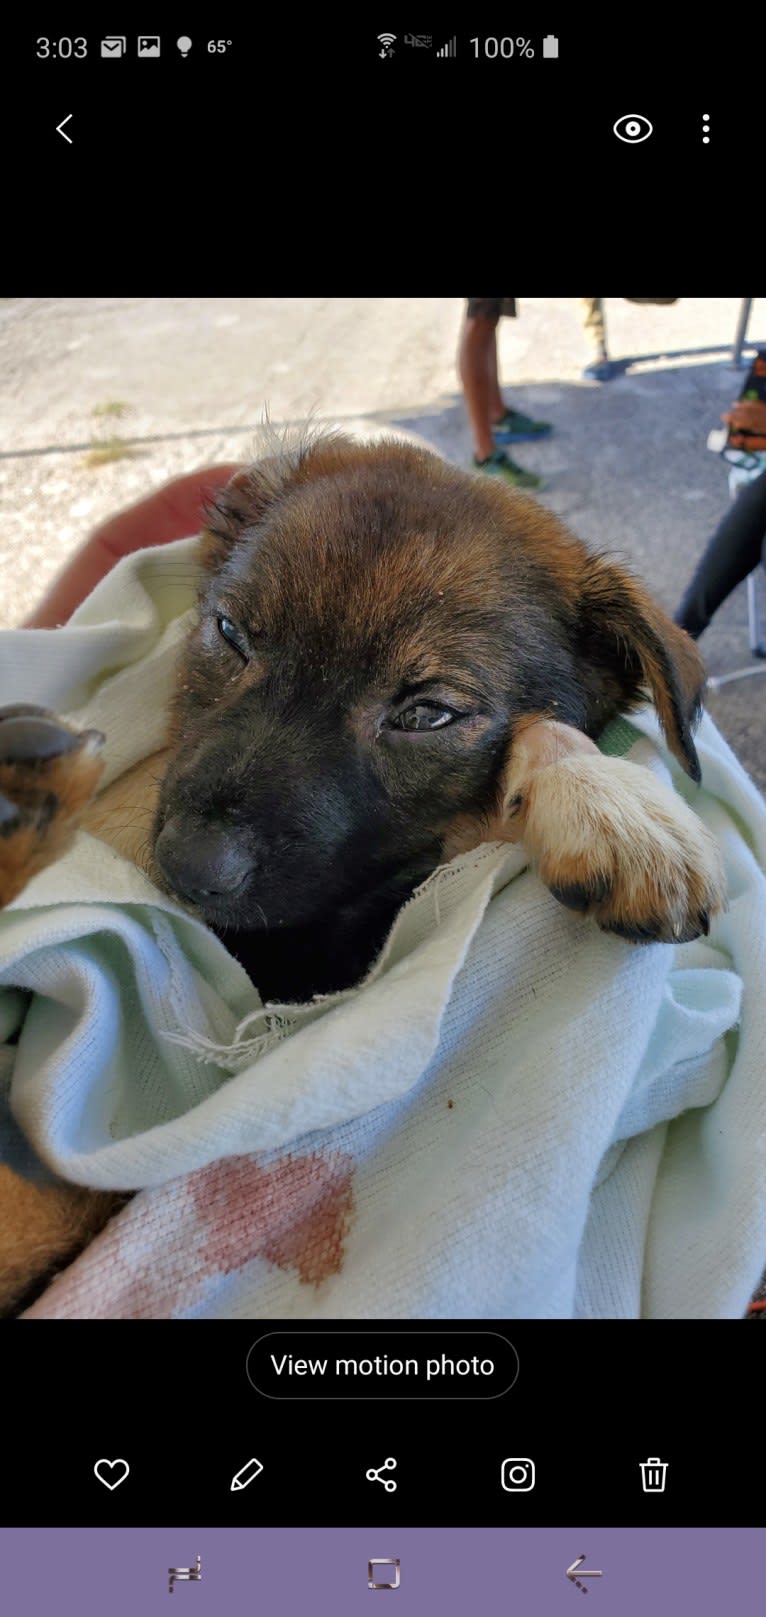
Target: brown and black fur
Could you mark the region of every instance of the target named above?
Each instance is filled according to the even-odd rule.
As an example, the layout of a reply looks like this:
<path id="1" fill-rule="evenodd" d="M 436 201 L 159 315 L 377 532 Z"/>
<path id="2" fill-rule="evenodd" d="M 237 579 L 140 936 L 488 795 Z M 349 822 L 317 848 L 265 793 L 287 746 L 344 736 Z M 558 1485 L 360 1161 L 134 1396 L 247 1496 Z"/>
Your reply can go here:
<path id="1" fill-rule="evenodd" d="M 201 899 L 199 907 L 269 996 L 290 999 L 349 985 L 367 970 L 404 899 L 438 864 L 452 824 L 470 814 L 478 829 L 495 818 L 516 726 L 530 715 L 547 716 L 594 738 L 614 716 L 653 696 L 674 753 L 695 780 L 700 773 L 691 733 L 705 676 L 696 648 L 656 607 L 643 587 L 606 559 L 592 555 L 547 511 L 522 494 L 460 472 L 425 451 L 398 443 L 359 447 L 340 437 L 326 437 L 238 474 L 208 516 L 199 623 L 188 644 L 172 714 L 171 755 L 154 828 L 160 872 L 169 820 L 185 849 L 204 825 L 224 827 L 254 861 L 252 881 L 234 898 Z M 453 701 L 463 717 L 430 735 L 392 730 L 391 720 L 416 698 Z M 222 640 L 217 621 L 224 614 L 248 634 L 249 665 Z M 172 849 L 164 877 L 173 885 Z"/>

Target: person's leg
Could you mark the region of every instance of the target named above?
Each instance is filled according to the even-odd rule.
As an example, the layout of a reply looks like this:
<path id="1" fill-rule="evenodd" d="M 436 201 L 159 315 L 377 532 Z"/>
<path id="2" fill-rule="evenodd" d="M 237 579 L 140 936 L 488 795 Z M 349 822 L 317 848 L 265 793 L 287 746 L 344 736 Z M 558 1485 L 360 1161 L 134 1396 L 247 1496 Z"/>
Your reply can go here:
<path id="1" fill-rule="evenodd" d="M 580 298 L 579 302 L 583 327 L 594 357 L 607 355 L 606 333 L 602 298 Z"/>
<path id="2" fill-rule="evenodd" d="M 493 426 L 504 418 L 506 414 L 506 407 L 500 391 L 498 369 L 497 342 L 497 334 L 495 330 L 495 339 L 489 350 L 488 357 L 488 397 L 490 420 Z"/>
<path id="3" fill-rule="evenodd" d="M 715 612 L 736 586 L 744 580 L 763 558 L 766 535 L 766 472 L 742 487 L 707 545 L 675 615 L 675 621 L 694 638 L 698 637 L 708 625 Z"/>
<path id="4" fill-rule="evenodd" d="M 497 377 L 496 334 L 499 314 L 474 314 L 470 312 L 472 300 L 469 300 L 460 338 L 459 359 L 460 376 L 473 439 L 475 459 L 483 462 L 491 456 L 495 447 L 492 431 L 491 412 L 494 404 L 491 388 L 491 376 Z"/>
<path id="5" fill-rule="evenodd" d="M 461 334 L 459 352 L 459 370 L 474 443 L 474 464 L 481 469 L 501 474 L 517 487 L 539 487 L 541 480 L 536 474 L 525 471 L 497 448 L 499 444 L 534 440 L 550 433 L 549 423 L 536 422 L 506 406 L 500 393 L 497 354 L 497 326 L 501 315 L 515 316 L 515 301 L 511 299 L 468 299 Z"/>
<path id="6" fill-rule="evenodd" d="M 583 327 L 591 352 L 591 357 L 582 374 L 588 379 L 604 381 L 612 377 L 612 369 L 608 356 L 603 300 L 599 298 L 581 298 L 579 303 Z"/>

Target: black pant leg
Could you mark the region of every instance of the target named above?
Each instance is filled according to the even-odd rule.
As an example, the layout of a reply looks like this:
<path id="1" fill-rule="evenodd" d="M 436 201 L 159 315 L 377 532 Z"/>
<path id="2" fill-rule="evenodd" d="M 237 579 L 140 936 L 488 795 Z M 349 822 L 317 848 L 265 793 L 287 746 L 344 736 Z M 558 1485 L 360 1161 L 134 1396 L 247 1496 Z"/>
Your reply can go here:
<path id="1" fill-rule="evenodd" d="M 706 547 L 675 616 L 675 621 L 695 638 L 707 627 L 714 613 L 735 587 L 747 577 L 763 557 L 766 534 L 766 470 L 750 483 L 743 485 Z"/>

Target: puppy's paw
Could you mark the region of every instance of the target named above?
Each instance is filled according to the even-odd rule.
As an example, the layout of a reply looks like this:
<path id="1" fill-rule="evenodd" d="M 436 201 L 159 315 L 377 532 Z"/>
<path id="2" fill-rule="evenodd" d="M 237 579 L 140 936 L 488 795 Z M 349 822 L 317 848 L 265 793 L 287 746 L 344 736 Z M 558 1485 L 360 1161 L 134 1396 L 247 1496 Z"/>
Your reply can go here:
<path id="1" fill-rule="evenodd" d="M 716 841 L 691 809 L 644 766 L 595 754 L 581 754 L 543 768 L 527 779 L 523 805 L 523 841 L 542 879 L 561 903 L 595 919 L 601 928 L 633 942 L 684 942 L 708 933 L 711 918 L 725 907 L 725 882 Z"/>
<path id="2" fill-rule="evenodd" d="M 98 730 L 77 731 L 45 709 L 24 704 L 0 708 L 0 907 L 9 903 L 21 892 L 29 880 L 64 852 L 76 829 L 81 812 L 93 796 L 104 766 L 99 755 L 105 738 Z"/>

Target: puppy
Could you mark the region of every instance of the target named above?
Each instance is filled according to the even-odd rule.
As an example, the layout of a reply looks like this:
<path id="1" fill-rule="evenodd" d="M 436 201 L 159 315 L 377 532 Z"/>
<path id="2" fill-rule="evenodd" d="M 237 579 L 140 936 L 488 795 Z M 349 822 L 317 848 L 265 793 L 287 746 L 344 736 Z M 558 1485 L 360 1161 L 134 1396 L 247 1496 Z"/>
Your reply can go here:
<path id="1" fill-rule="evenodd" d="M 20 707 L 0 715 L 0 904 L 63 848 L 78 823 L 138 859 L 151 803 L 153 826 L 145 867 L 156 882 L 220 933 L 267 1000 L 296 1001 L 351 986 L 366 975 L 403 903 L 436 866 L 484 840 L 520 840 L 555 897 L 624 939 L 675 942 L 703 934 L 725 898 L 716 844 L 686 805 L 642 767 L 602 756 L 593 742 L 611 719 L 652 699 L 672 752 L 693 781 L 700 773 L 692 734 L 705 677 L 697 648 L 626 571 L 582 545 L 549 511 L 497 482 L 468 476 L 425 451 L 395 441 L 364 445 L 321 432 L 240 471 L 205 515 L 198 616 L 180 660 L 165 752 L 118 780 L 87 810 L 100 774 L 98 734 L 77 735 L 51 715 Z M 0 1274 L 2 1270 L 2 1188 L 0 1184 Z"/>

